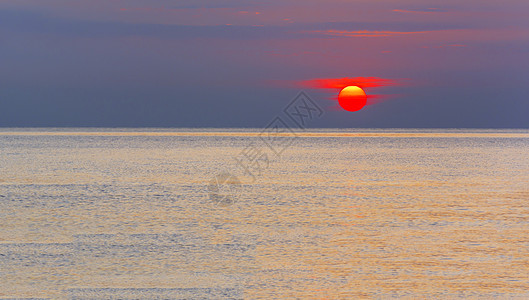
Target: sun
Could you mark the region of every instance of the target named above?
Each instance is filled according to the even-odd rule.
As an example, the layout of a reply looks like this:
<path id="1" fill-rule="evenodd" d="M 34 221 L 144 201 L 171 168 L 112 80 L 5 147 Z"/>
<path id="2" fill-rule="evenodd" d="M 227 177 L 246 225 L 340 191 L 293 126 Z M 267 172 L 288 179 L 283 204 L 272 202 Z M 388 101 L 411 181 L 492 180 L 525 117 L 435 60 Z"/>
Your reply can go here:
<path id="1" fill-rule="evenodd" d="M 363 89 L 357 86 L 348 86 L 343 88 L 339 94 L 338 97 L 339 104 L 344 110 L 352 112 L 361 110 L 366 104 L 367 98 L 366 94 Z"/>

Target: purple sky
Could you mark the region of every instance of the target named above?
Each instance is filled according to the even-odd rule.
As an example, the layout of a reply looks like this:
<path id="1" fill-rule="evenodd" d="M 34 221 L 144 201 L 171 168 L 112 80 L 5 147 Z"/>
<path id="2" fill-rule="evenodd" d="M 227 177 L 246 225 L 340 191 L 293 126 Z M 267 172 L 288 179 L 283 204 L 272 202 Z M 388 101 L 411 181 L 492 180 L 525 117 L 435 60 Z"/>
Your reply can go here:
<path id="1" fill-rule="evenodd" d="M 0 126 L 262 127 L 277 115 L 302 88 L 325 110 L 325 116 L 311 124 L 318 127 L 529 127 L 529 0 L 501 1 L 476 0 L 460 1 L 421 1 L 413 0 L 353 1 L 337 0 L 279 1 L 217 0 L 213 1 L 127 0 L 67 0 L 2 0 L 0 4 Z M 335 90 L 293 84 L 318 79 L 334 79 L 346 77 L 376 77 L 400 84 L 365 89 L 368 95 L 388 95 L 383 100 L 352 114 L 335 108 Z"/>

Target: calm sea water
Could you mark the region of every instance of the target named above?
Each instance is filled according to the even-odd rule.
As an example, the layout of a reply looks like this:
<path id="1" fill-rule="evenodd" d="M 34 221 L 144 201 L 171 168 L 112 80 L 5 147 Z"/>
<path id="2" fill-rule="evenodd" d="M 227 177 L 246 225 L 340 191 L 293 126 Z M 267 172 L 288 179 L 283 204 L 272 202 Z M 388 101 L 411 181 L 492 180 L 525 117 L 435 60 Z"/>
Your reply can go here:
<path id="1" fill-rule="evenodd" d="M 135 130 L 101 129 L 0 129 L 0 297 L 29 298 L 109 299 L 238 298 L 252 299 L 295 298 L 443 298 L 472 297 L 529 298 L 529 130 L 319 130 L 287 132 L 279 136 L 260 135 L 258 130 L 212 129 Z"/>

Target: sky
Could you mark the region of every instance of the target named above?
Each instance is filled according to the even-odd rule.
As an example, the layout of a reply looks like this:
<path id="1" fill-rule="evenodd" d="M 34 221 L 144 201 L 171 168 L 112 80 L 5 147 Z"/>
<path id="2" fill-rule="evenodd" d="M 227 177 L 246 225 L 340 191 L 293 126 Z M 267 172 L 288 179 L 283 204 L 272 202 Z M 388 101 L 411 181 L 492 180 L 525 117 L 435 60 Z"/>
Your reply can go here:
<path id="1" fill-rule="evenodd" d="M 304 91 L 323 111 L 323 115 L 309 123 L 308 127 L 365 128 L 529 128 L 529 0 L 469 0 L 465 1 L 373 0 L 270 0 L 266 1 L 242 0 L 0 0 L 0 127 L 263 127 L 283 112 L 300 91 Z M 371 102 L 358 112 L 347 112 L 337 106 L 338 83 L 369 83 L 363 87 Z"/>

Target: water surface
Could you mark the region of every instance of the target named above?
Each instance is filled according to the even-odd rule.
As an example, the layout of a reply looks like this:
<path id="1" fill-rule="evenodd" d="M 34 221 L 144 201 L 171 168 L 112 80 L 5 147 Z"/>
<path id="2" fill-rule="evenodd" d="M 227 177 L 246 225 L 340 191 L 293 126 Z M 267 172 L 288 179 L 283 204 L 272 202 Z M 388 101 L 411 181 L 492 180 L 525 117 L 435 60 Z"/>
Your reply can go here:
<path id="1" fill-rule="evenodd" d="M 31 298 L 123 298 L 141 299 L 164 298 L 359 298 L 409 297 L 414 298 L 498 297 L 529 298 L 529 130 L 417 130 L 333 129 L 287 132 L 267 140 L 258 129 L 0 129 L 0 297 Z"/>

